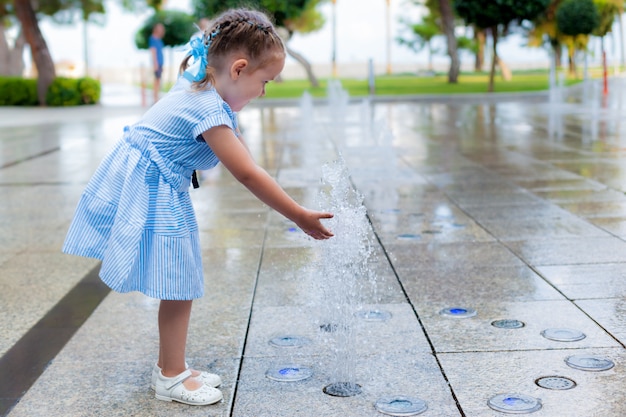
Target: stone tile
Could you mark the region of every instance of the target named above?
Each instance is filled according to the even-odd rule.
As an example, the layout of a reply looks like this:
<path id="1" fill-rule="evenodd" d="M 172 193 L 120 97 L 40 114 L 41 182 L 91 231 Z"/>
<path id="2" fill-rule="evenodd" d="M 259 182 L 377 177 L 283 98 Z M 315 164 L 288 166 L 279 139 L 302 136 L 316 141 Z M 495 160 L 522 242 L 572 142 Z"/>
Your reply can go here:
<path id="1" fill-rule="evenodd" d="M 301 205 L 319 208 L 323 165 L 343 157 L 372 222 L 374 253 L 357 288 L 344 289 L 345 280 L 327 284 L 316 265 L 320 243 L 307 238 L 295 225 L 261 203 L 223 167 L 201 173 L 201 188 L 191 193 L 202 235 L 206 296 L 194 302 L 186 357 L 193 366 L 222 373 L 226 400 L 215 406 L 198 408 L 156 401 L 146 386 L 158 346 L 156 315 L 159 302 L 137 294 L 110 294 L 70 341 L 17 406 L 10 416 L 126 416 L 199 415 L 249 417 L 312 416 L 379 416 L 372 404 L 381 396 L 399 394 L 420 397 L 429 403 L 425 416 L 492 416 L 498 413 L 486 407 L 487 398 L 502 390 L 516 390 L 541 397 L 544 407 L 536 416 L 623 415 L 622 371 L 624 335 L 621 271 L 624 261 L 623 177 L 625 152 L 621 149 L 617 94 L 607 96 L 608 107 L 597 109 L 604 126 L 594 138 L 585 94 L 572 87 L 559 109 L 566 135 L 556 137 L 544 95 L 477 103 L 474 98 L 429 102 L 358 104 L 331 111 L 317 104 L 311 112 L 317 120 L 305 125 L 297 106 L 250 108 L 239 115 L 252 153 Z M 0 325 L 0 333 L 7 345 L 61 297 L 94 261 L 59 255 L 59 248 L 83 187 L 104 154 L 119 137 L 122 127 L 145 110 L 100 114 L 104 108 L 93 108 L 64 122 L 58 109 L 21 109 L 18 114 L 6 109 L 26 126 L 19 127 L 3 113 L 0 164 L 48 150 L 46 155 L 0 170 L 0 316 L 13 318 Z M 330 397 L 321 391 L 352 358 L 336 355 L 337 334 L 322 332 L 319 325 L 340 324 L 337 311 L 387 309 L 393 315 L 385 322 L 365 321 L 351 313 L 348 320 L 358 342 L 351 352 L 355 362 L 355 380 L 363 386 L 363 394 L 349 398 Z M 603 353 L 617 361 L 614 370 L 596 373 L 573 370 L 562 362 L 572 352 Z M 297 383 L 279 383 L 265 378 L 266 369 L 294 359 L 314 368 L 313 378 Z M 571 391 L 546 391 L 533 384 L 544 372 L 572 377 L 579 385 Z M 311 345 L 282 353 L 267 341 L 288 331 L 311 337 Z M 579 342 L 555 342 L 539 335 L 547 327 L 574 327 L 588 336 Z M 466 319 L 445 318 L 438 313 L 443 307 L 476 307 L 478 316 Z M 490 324 L 497 319 L 521 319 L 527 325 L 520 329 L 497 329 Z M 332 304 L 343 295 L 351 295 L 355 305 Z M 397 239 L 402 232 L 420 235 L 420 239 Z M 41 211 L 42 201 L 54 209 Z"/>
<path id="2" fill-rule="evenodd" d="M 385 247 L 395 268 L 409 268 L 421 265 L 426 265 L 432 268 L 444 267 L 453 265 L 467 267 L 488 265 L 493 266 L 520 266 L 524 263 L 500 243 L 494 242 L 468 242 L 440 243 L 434 242 L 430 244 L 422 244 L 418 243 L 401 245 L 397 244 L 390 244 Z"/>
<path id="3" fill-rule="evenodd" d="M 593 224 L 602 229 L 614 235 L 623 239 L 626 238 L 626 216 L 622 217 L 603 217 L 589 218 L 588 221 Z"/>
<path id="4" fill-rule="evenodd" d="M 567 184 L 572 184 L 568 181 L 580 181 L 581 177 L 577 174 L 556 168 L 549 163 L 541 162 L 529 158 L 514 164 L 509 164 L 507 160 L 497 160 L 495 167 L 492 163 L 491 168 L 504 176 L 519 186 L 527 189 L 531 189 L 526 185 L 531 185 L 538 181 L 540 186 L 552 181 L 558 182 L 563 181 Z"/>
<path id="5" fill-rule="evenodd" d="M 581 170 L 581 165 L 583 165 L 584 175 L 586 177 L 591 178 L 615 189 L 622 190 L 623 186 L 622 178 L 625 176 L 624 168 L 621 164 L 621 161 L 610 161 L 606 159 L 597 159 L 592 161 L 582 161 L 563 162 L 555 163 L 555 166 L 575 172 Z"/>
<path id="6" fill-rule="evenodd" d="M 459 191 L 448 192 L 449 197 L 462 208 L 469 207 L 500 206 L 505 206 L 513 204 L 533 204 L 541 201 L 539 197 L 529 192 L 522 189 L 506 190 L 495 190 L 489 185 L 485 185 L 484 188 L 473 190 L 468 190 L 462 185 L 463 190 Z"/>
<path id="7" fill-rule="evenodd" d="M 534 201 L 536 202 L 525 204 L 513 204 L 493 206 L 482 206 L 468 207 L 463 210 L 474 219 L 482 223 L 488 221 L 514 221 L 522 219 L 532 219 L 543 218 L 558 219 L 563 217 L 570 218 L 572 215 L 557 205 L 544 201 Z"/>
<path id="8" fill-rule="evenodd" d="M 392 395 L 404 395 L 419 398 L 427 402 L 429 409 L 422 415 L 448 417 L 461 415 L 458 410 L 434 359 L 430 354 L 412 355 L 377 354 L 372 356 L 357 356 L 355 374 L 357 383 L 362 386 L 362 394 L 351 397 L 336 397 L 325 394 L 322 389 L 333 381 L 331 371 L 324 366 L 325 357 L 311 358 L 310 362 L 304 364 L 312 369 L 314 375 L 307 380 L 296 382 L 276 382 L 265 377 L 265 372 L 269 369 L 267 360 L 262 358 L 248 358 L 244 360 L 241 377 L 233 410 L 234 415 L 245 417 L 285 417 L 308 416 L 312 413 L 329 417 L 350 416 L 374 417 L 382 415 L 372 406 L 380 397 Z"/>
<path id="9" fill-rule="evenodd" d="M 481 226 L 450 202 L 441 201 L 429 201 L 422 204 L 412 203 L 413 210 L 390 209 L 370 211 L 370 217 L 373 226 L 379 238 L 385 243 L 401 243 L 407 241 L 417 240 L 425 242 L 433 241 L 444 242 L 473 241 L 489 241 L 494 239 Z"/>
<path id="10" fill-rule="evenodd" d="M 4 318 L 0 323 L 0 355 L 2 355 L 33 326 L 85 275 L 98 264 L 96 260 L 69 256 L 60 253 L 34 253 L 28 252 L 15 255 L 0 265 L 0 315 Z"/>
<path id="11" fill-rule="evenodd" d="M 597 189 L 585 190 L 556 187 L 553 189 L 547 189 L 545 188 L 532 190 L 535 194 L 552 202 L 560 204 L 564 208 L 569 209 L 569 207 L 576 208 L 578 204 L 589 202 L 602 202 L 613 203 L 624 199 L 623 193 L 608 189 Z"/>
<path id="12" fill-rule="evenodd" d="M 53 363 L 37 381 L 10 413 L 10 417 L 33 416 L 67 417 L 72 416 L 80 417 L 103 416 L 171 417 L 182 416 L 197 416 L 226 417 L 233 397 L 234 379 L 224 378 L 225 382 L 221 388 L 225 398 L 222 402 L 209 406 L 190 406 L 174 402 L 166 402 L 155 399 L 153 391 L 149 388 L 151 372 L 154 361 L 123 361 L 119 362 L 87 361 L 79 361 L 59 366 Z M 231 359 L 217 361 L 212 370 L 223 375 L 234 375 L 238 368 L 238 361 Z M 194 360 L 193 365 L 202 360 Z"/>
<path id="13" fill-rule="evenodd" d="M 483 188 L 484 184 L 488 184 L 490 190 L 501 192 L 511 192 L 522 191 L 520 188 L 475 164 L 468 167 L 463 167 L 457 171 L 425 175 L 429 181 L 447 192 L 454 191 L 460 192 L 464 189 L 471 189 L 473 190 Z"/>
<path id="14" fill-rule="evenodd" d="M 552 349 L 578 349 L 592 347 L 614 347 L 619 345 L 570 301 L 547 300 L 542 301 L 508 302 L 495 302 L 477 301 L 463 305 L 439 302 L 415 302 L 414 304 L 425 329 L 437 352 L 504 351 Z M 552 328 L 568 328 L 583 332 L 587 336 L 580 341 L 570 342 L 553 341 L 542 336 L 541 331 Z M 443 308 L 474 308 L 478 313 L 473 317 L 464 318 L 450 317 L 439 314 Z M 501 329 L 490 325 L 494 320 L 513 319 L 522 321 L 527 325 L 519 329 Z"/>
<path id="15" fill-rule="evenodd" d="M 580 308 L 602 327 L 612 336 L 618 340 L 622 345 L 626 345 L 626 300 L 623 298 L 584 300 L 577 300 L 576 303 Z"/>
<path id="16" fill-rule="evenodd" d="M 513 302 L 548 300 L 562 300 L 563 296 L 528 266 L 486 266 L 475 265 L 467 266 L 453 265 L 434 268 L 427 265 L 416 265 L 410 268 L 398 268 L 397 272 L 408 296 L 413 303 L 426 302 L 436 302 L 449 303 L 453 305 L 489 302 Z"/>
<path id="17" fill-rule="evenodd" d="M 535 266 L 554 265 L 588 264 L 601 263 L 626 262 L 626 241 L 613 237 L 584 237 L 586 238 L 553 239 L 538 241 L 529 241 L 507 242 L 507 246 L 514 252 L 531 265 Z"/>
<path id="18" fill-rule="evenodd" d="M 4 251 L 16 253 L 25 251 L 53 253 L 60 253 L 67 231 L 69 223 L 58 219 L 41 219 L 34 221 L 22 218 L 17 218 L 13 215 L 7 215 L 5 219 L 0 219 L 0 251 Z"/>
<path id="19" fill-rule="evenodd" d="M 567 297 L 571 299 L 592 299 L 621 298 L 626 297 L 626 281 L 624 268 L 625 264 L 621 263 L 617 263 L 599 264 L 562 265 L 548 266 L 541 266 L 537 268 L 538 272 L 549 282 Z"/>
<path id="20" fill-rule="evenodd" d="M 299 229 L 295 224 L 286 224 L 282 227 L 272 229 L 267 231 L 265 243 L 266 247 L 273 248 L 291 248 L 295 247 L 302 248 L 308 248 L 315 247 L 318 243 Z"/>
<path id="21" fill-rule="evenodd" d="M 122 294 L 111 292 L 100 304 L 85 323 L 57 356 L 54 362 L 66 368 L 69 364 L 84 362 L 92 363 L 139 362 L 149 360 L 154 362 L 158 357 L 158 337 L 157 316 L 159 301 L 149 298 L 138 293 Z"/>
<path id="22" fill-rule="evenodd" d="M 531 415 L 555 417 L 566 416 L 579 417 L 596 415 L 601 416 L 620 415 L 623 411 L 623 404 L 626 399 L 626 395 L 621 388 L 624 378 L 624 372 L 620 365 L 626 357 L 622 348 L 612 349 L 553 350 L 518 352 L 475 352 L 442 354 L 438 355 L 453 390 L 466 415 L 474 417 L 489 417 L 503 414 L 488 407 L 487 402 L 494 395 L 502 393 L 520 393 L 541 399 L 542 408 Z M 576 354 L 589 354 L 609 358 L 617 364 L 616 368 L 601 372 L 587 372 L 571 368 L 565 364 L 565 358 Z M 541 388 L 535 384 L 535 380 L 545 376 L 560 376 L 569 378 L 575 381 L 577 386 L 569 390 L 552 390 Z"/>
<path id="23" fill-rule="evenodd" d="M 389 354 L 401 353 L 405 354 L 410 353 L 418 354 L 431 351 L 410 304 L 398 304 L 356 305 L 339 311 L 331 306 L 291 307 L 254 307 L 245 353 L 246 357 L 271 357 L 280 362 L 288 361 L 293 358 L 322 355 L 332 356 L 336 350 L 338 345 L 351 347 L 350 351 L 358 355 L 370 355 L 382 352 Z M 269 343 L 271 339 L 289 335 L 299 336 L 308 339 L 311 343 L 299 348 L 278 348 Z M 359 311 L 368 311 L 372 309 L 391 313 L 391 317 L 386 321 L 366 320 L 356 316 Z M 337 323 L 351 326 L 348 331 L 328 332 L 324 330 L 329 323 L 333 324 Z M 340 317 L 345 312 L 348 316 Z M 277 317 L 282 317 L 278 322 Z M 353 338 L 351 344 L 349 338 Z"/>
<path id="24" fill-rule="evenodd" d="M 219 229 L 203 230 L 201 229 L 199 234 L 200 236 L 201 248 L 243 248 L 256 246 L 261 247 L 263 244 L 263 240 L 265 232 L 262 228 L 256 229 L 249 229 L 231 228 L 232 229 L 223 228 Z"/>
<path id="25" fill-rule="evenodd" d="M 626 199 L 622 199 L 621 201 L 588 201 L 572 203 L 560 203 L 561 207 L 573 213 L 586 218 L 605 217 L 626 217 Z"/>
<path id="26" fill-rule="evenodd" d="M 515 217 L 499 220 L 486 219 L 479 222 L 481 226 L 496 238 L 501 241 L 517 241 L 522 240 L 527 241 L 531 240 L 533 241 L 553 239 L 577 238 L 586 237 L 607 237 L 611 236 L 607 232 L 602 230 L 585 220 L 575 216 L 564 213 L 558 217 Z"/>
<path id="27" fill-rule="evenodd" d="M 565 195 L 571 194 L 578 195 L 594 195 L 601 194 L 606 196 L 620 194 L 608 189 L 607 191 L 604 185 L 595 181 L 579 177 L 573 177 L 571 178 L 532 178 L 528 179 L 522 178 L 516 178 L 515 183 L 520 186 L 529 190 L 545 198 L 547 198 L 543 193 L 550 195 L 551 191 L 557 194 L 563 193 Z"/>
<path id="28" fill-rule="evenodd" d="M 264 252 L 263 263 L 259 272 L 259 278 L 256 290 L 255 304 L 266 306 L 301 305 L 314 305 L 319 302 L 324 293 L 324 287 L 328 284 L 318 268 L 321 254 L 318 247 L 267 248 Z M 396 277 L 388 261 L 379 249 L 375 249 L 366 266 L 365 274 L 357 278 L 359 293 L 355 295 L 355 300 L 361 303 L 386 303 L 403 302 L 405 298 L 401 291 Z"/>

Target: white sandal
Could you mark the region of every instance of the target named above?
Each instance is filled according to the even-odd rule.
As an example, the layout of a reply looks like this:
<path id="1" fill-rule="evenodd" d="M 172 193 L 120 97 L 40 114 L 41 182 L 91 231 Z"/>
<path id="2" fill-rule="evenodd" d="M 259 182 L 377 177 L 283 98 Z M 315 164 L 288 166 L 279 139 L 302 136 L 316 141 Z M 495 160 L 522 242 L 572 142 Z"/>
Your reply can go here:
<path id="1" fill-rule="evenodd" d="M 155 397 L 160 400 L 169 402 L 174 401 L 190 405 L 207 405 L 216 403 L 222 400 L 223 396 L 220 390 L 203 384 L 197 390 L 188 390 L 183 384 L 184 381 L 192 376 L 191 370 L 187 370 L 176 376 L 171 378 L 163 376 L 161 370 L 158 375 L 155 386 Z"/>
<path id="2" fill-rule="evenodd" d="M 200 373 L 199 375 L 194 377 L 207 385 L 216 388 L 221 385 L 222 381 L 219 375 L 203 371 L 199 371 Z M 162 369 L 155 363 L 152 371 L 151 384 L 151 389 L 155 390 L 155 386 L 158 376 Z M 190 368 L 187 363 L 185 363 L 186 370 Z"/>

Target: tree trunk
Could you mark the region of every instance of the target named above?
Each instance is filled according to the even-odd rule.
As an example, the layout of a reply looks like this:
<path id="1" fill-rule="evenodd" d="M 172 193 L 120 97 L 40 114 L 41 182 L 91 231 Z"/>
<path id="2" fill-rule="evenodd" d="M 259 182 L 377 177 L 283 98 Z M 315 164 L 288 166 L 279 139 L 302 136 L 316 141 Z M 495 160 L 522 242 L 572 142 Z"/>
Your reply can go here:
<path id="1" fill-rule="evenodd" d="M 624 41 L 624 34 L 623 15 L 622 13 L 618 13 L 619 32 L 620 46 L 620 59 L 621 67 L 622 71 L 625 68 L 623 68 L 626 64 L 625 50 Z"/>
<path id="2" fill-rule="evenodd" d="M 497 62 L 498 62 L 497 48 L 498 34 L 498 26 L 491 27 L 491 31 L 493 42 L 492 60 L 490 74 L 489 79 L 489 83 L 488 92 L 494 92 L 494 82 Z"/>
<path id="3" fill-rule="evenodd" d="M 447 42 L 447 51 L 450 58 L 450 67 L 448 77 L 448 83 L 457 83 L 460 70 L 460 62 L 458 54 L 457 41 L 454 31 L 455 27 L 454 22 L 454 16 L 450 0 L 439 0 L 439 7 L 441 15 L 443 27 Z"/>
<path id="4" fill-rule="evenodd" d="M 7 40 L 5 34 L 5 27 L 2 21 L 0 19 L 0 75 L 11 75 L 9 72 L 10 48 Z"/>
<path id="5" fill-rule="evenodd" d="M 562 65 L 562 45 L 555 40 L 556 41 L 551 41 L 552 49 L 553 47 L 555 69 L 556 68 L 560 68 Z"/>
<path id="6" fill-rule="evenodd" d="M 432 72 L 434 68 L 433 61 L 433 56 L 434 54 L 431 40 L 429 40 L 428 43 L 428 71 Z"/>
<path id="7" fill-rule="evenodd" d="M 2 21 L 0 19 L 0 75 L 5 76 L 21 76 L 24 70 L 23 53 L 25 41 L 22 30 L 20 30 L 12 48 L 6 37 L 6 29 Z"/>
<path id="8" fill-rule="evenodd" d="M 38 22 L 30 0 L 14 0 L 15 11 L 17 16 L 20 21 L 25 37 L 30 47 L 32 56 L 38 73 L 37 91 L 40 106 L 45 106 L 46 100 L 46 94 L 49 87 L 56 75 L 54 65 L 44 38 L 38 25 Z"/>
<path id="9" fill-rule="evenodd" d="M 503 80 L 506 81 L 511 81 L 512 79 L 512 71 L 504 61 L 498 57 L 497 62 L 497 64 L 500 69 L 501 75 Z"/>
<path id="10" fill-rule="evenodd" d="M 10 50 L 9 55 L 9 69 L 10 75 L 22 76 L 24 71 L 24 61 L 23 56 L 24 48 L 26 44 L 26 40 L 23 32 L 21 28 L 15 41 L 14 47 Z"/>
<path id="11" fill-rule="evenodd" d="M 303 66 L 306 72 L 312 87 L 319 87 L 319 83 L 313 72 L 311 64 L 300 54 L 293 50 L 287 46 L 286 49 L 288 54 L 291 56 Z"/>
<path id="12" fill-rule="evenodd" d="M 319 83 L 313 72 L 311 65 L 305 57 L 299 53 L 293 50 L 288 46 L 288 41 L 292 38 L 293 32 L 285 27 L 279 26 L 277 29 L 278 34 L 283 40 L 287 53 L 303 66 L 306 72 L 312 87 L 319 87 Z"/>
<path id="13" fill-rule="evenodd" d="M 575 47 L 571 46 L 573 47 L 568 47 L 568 53 L 569 71 L 571 75 L 578 79 L 576 64 L 575 60 L 575 56 L 576 50 L 575 52 Z"/>
<path id="14" fill-rule="evenodd" d="M 474 67 L 476 72 L 481 72 L 483 69 L 486 38 L 485 30 L 474 27 L 474 38 L 477 45 L 477 49 L 475 57 L 475 63 Z"/>

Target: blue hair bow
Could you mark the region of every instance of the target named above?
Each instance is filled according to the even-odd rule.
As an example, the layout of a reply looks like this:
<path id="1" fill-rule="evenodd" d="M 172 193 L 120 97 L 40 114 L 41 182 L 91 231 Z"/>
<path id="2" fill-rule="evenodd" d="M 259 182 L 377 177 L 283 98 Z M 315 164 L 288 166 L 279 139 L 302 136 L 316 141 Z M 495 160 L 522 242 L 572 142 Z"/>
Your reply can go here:
<path id="1" fill-rule="evenodd" d="M 193 82 L 200 82 L 205 76 L 208 63 L 207 58 L 208 49 L 210 45 L 210 40 L 206 45 L 204 41 L 205 36 L 200 37 L 195 37 L 189 42 L 188 46 L 190 49 L 190 54 L 194 61 L 188 69 L 182 74 L 185 78 Z"/>

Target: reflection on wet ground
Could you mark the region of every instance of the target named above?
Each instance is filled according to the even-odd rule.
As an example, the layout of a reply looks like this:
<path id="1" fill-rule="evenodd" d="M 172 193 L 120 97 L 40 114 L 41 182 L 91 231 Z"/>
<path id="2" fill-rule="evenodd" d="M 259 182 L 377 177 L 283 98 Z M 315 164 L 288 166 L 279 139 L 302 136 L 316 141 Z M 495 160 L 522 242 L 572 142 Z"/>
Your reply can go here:
<path id="1" fill-rule="evenodd" d="M 255 158 L 302 204 L 317 208 L 322 166 L 343 156 L 354 187 L 363 195 L 375 247 L 369 265 L 376 279 L 363 286 L 356 309 L 371 308 L 389 312 L 388 320 L 356 320 L 356 375 L 363 392 L 350 398 L 332 397 L 322 392 L 334 372 L 326 368 L 332 355 L 320 329 L 318 272 L 314 267 L 321 243 L 312 241 L 249 194 L 222 167 L 202 174 L 202 186 L 191 192 L 201 229 L 207 296 L 194 303 L 187 356 L 191 365 L 223 374 L 225 401 L 217 405 L 197 408 L 157 401 L 147 386 L 157 347 L 156 318 L 158 302 L 139 295 L 109 293 L 47 366 L 38 371 L 24 365 L 32 384 L 23 395 L 14 391 L 5 371 L 13 348 L 29 341 L 26 335 L 98 266 L 96 261 L 61 255 L 60 247 L 80 192 L 105 152 L 116 141 L 124 125 L 135 121 L 143 111 L 140 107 L 77 109 L 10 109 L 0 116 L 0 371 L 0 415 L 11 409 L 10 416 L 83 416 L 87 415 L 280 417 L 285 416 L 377 416 L 380 398 L 415 398 L 426 402 L 425 416 L 494 416 L 497 394 L 507 394 L 512 405 L 527 396 L 540 401 L 527 411 L 539 416 L 608 416 L 625 414 L 626 268 L 626 137 L 622 125 L 624 81 L 612 79 L 607 97 L 592 83 L 552 94 L 470 97 L 391 102 L 354 100 L 350 105 L 317 103 L 303 110 L 305 102 L 274 106 L 266 101 L 241 112 L 240 122 Z M 296 382 L 279 382 L 265 377 L 267 370 L 291 360 L 312 370 L 312 377 Z M 615 364 L 611 369 L 590 371 L 569 366 L 568 357 L 585 354 Z M 546 389 L 534 381 L 556 376 L 576 382 L 570 389 Z M 295 348 L 278 347 L 268 342 L 287 335 L 305 338 L 310 342 Z M 555 340 L 542 336 L 546 329 L 585 335 L 580 340 Z M 441 314 L 444 309 L 477 312 L 470 317 Z M 523 326 L 495 327 L 498 320 L 523 322 Z M 70 319 L 56 325 L 61 329 L 71 328 Z"/>

